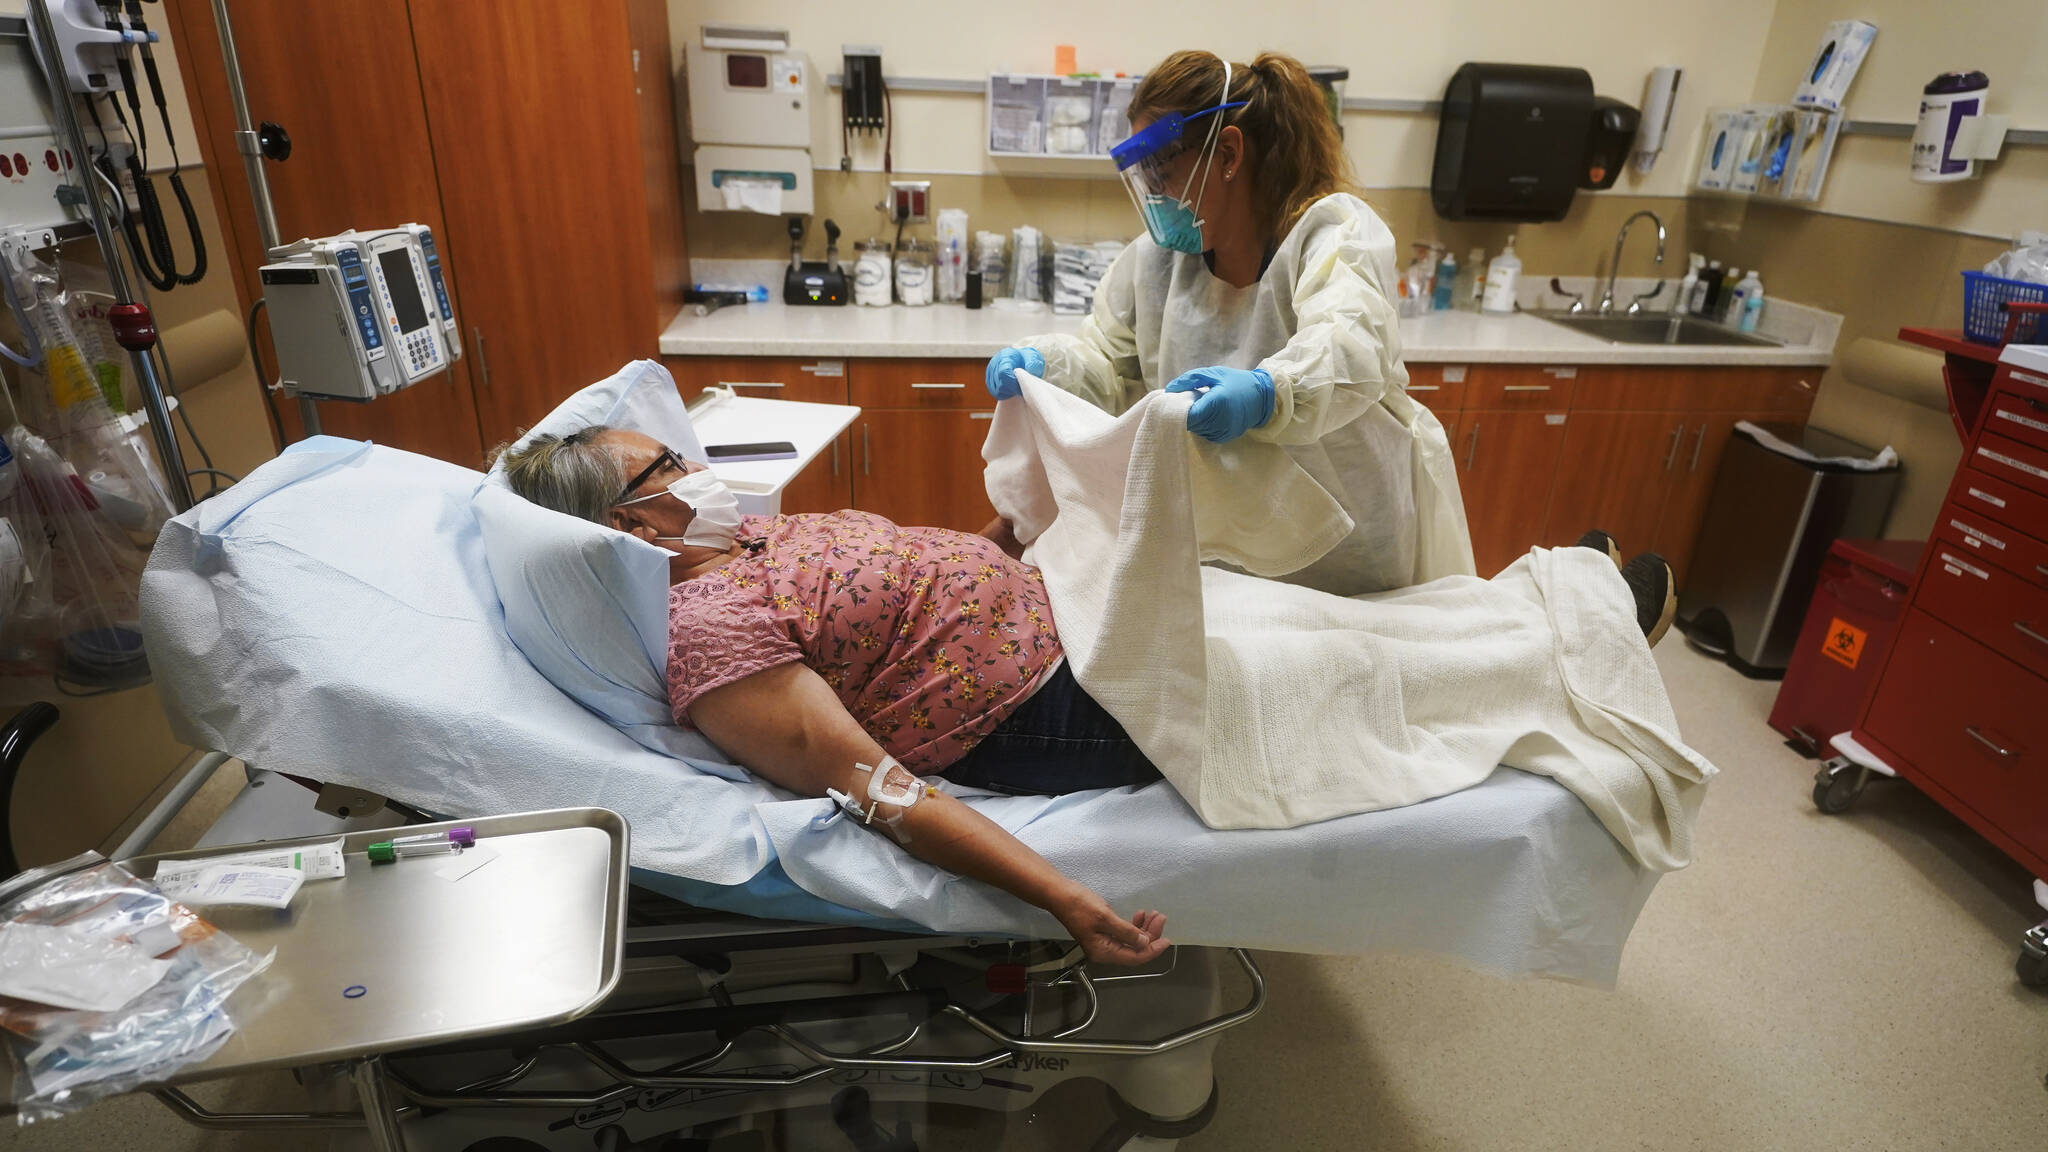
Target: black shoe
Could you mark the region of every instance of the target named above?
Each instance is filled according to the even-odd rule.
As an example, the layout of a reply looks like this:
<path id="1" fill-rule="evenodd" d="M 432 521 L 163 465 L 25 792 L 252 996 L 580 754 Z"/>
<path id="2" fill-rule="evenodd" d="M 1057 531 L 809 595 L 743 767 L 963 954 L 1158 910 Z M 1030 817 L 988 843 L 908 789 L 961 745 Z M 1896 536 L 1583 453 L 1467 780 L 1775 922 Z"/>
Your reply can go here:
<path id="1" fill-rule="evenodd" d="M 1593 529 L 1584 534 L 1577 542 L 1575 546 L 1587 548 L 1606 553 L 1617 568 L 1623 567 L 1623 559 L 1617 544 L 1610 535 L 1599 529 Z"/>
<path id="2" fill-rule="evenodd" d="M 1649 645 L 1654 647 L 1668 631 L 1675 615 L 1676 603 L 1675 578 L 1666 561 L 1656 553 L 1644 553 L 1633 558 L 1621 567 L 1621 574 L 1631 590 L 1635 599 L 1637 621 Z"/>

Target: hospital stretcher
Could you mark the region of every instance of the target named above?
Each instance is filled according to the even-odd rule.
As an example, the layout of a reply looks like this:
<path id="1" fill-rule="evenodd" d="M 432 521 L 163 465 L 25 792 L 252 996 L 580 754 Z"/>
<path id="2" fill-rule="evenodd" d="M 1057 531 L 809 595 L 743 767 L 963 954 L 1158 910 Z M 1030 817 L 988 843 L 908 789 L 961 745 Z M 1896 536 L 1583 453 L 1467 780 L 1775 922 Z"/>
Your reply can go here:
<path id="1" fill-rule="evenodd" d="M 1160 907 L 1180 948 L 1158 970 L 1111 974 L 1077 968 L 1050 918 L 984 886 L 937 871 L 843 819 L 828 801 L 791 797 L 751 779 L 692 734 L 619 714 L 619 699 L 543 677 L 507 634 L 503 556 L 486 556 L 477 472 L 389 449 L 321 437 L 302 443 L 166 527 L 144 582 L 145 625 L 158 684 L 180 738 L 241 758 L 254 775 L 209 839 L 221 843 L 310 832 L 311 795 L 289 778 L 320 786 L 329 824 L 430 813 L 448 817 L 601 805 L 630 821 L 635 885 L 629 978 L 601 1013 L 555 1032 L 388 1060 L 395 1087 L 422 1110 L 406 1127 L 421 1147 L 452 1147 L 547 1116 L 522 1136 L 540 1147 L 599 1147 L 661 1147 L 655 1136 L 815 1102 L 837 1109 L 857 1148 L 909 1147 L 871 1119 L 897 1101 L 948 1101 L 1007 1111 L 1027 1107 L 1060 1080 L 1094 1078 L 1114 1087 L 1120 1122 L 1098 1147 L 1160 1147 L 1199 1126 L 1215 1103 L 1208 1058 L 1220 1034 L 1258 1011 L 1265 989 L 1248 947 L 1307 952 L 1432 951 L 1494 970 L 1611 983 L 1627 936 L 1655 880 L 1555 781 L 1503 769 L 1478 786 L 1420 804 L 1285 830 L 1207 830 L 1166 783 L 1059 797 L 962 796 L 1117 907 Z M 574 602 L 600 604 L 617 589 L 595 588 Z M 198 787 L 196 767 L 165 806 Z"/>
<path id="2" fill-rule="evenodd" d="M 1143 969 L 1092 973 L 1067 943 L 939 936 L 874 927 L 787 922 L 697 908 L 640 887 L 627 900 L 623 966 L 616 985 L 596 1011 L 563 1023 L 393 1051 L 349 1052 L 351 1070 L 309 1059 L 295 1071 L 308 1090 L 307 1110 L 256 1114 L 214 1112 L 183 1089 L 223 1065 L 229 1074 L 252 1066 L 213 1058 L 153 1094 L 184 1121 L 204 1128 L 366 1131 L 374 1150 L 669 1149 L 682 1139 L 734 1138 L 774 1119 L 789 1146 L 830 1146 L 914 1150 L 910 1126 L 933 1104 L 1001 1112 L 1024 1111 L 1067 1080 L 1102 1084 L 1113 1117 L 1092 1147 L 1164 1149 L 1208 1124 L 1220 1099 L 1209 1065 L 1219 1034 L 1257 1015 L 1266 999 L 1263 976 L 1245 950 L 1184 947 Z M 348 833 L 364 843 L 421 816 L 356 789 L 313 789 L 314 782 L 247 767 L 245 785 L 190 855 L 258 839 L 281 841 Z M 123 844 L 143 845 L 175 817 L 193 789 L 225 763 L 218 753 L 201 758 Z M 305 1051 L 332 1058 L 335 1038 L 307 1035 Z"/>

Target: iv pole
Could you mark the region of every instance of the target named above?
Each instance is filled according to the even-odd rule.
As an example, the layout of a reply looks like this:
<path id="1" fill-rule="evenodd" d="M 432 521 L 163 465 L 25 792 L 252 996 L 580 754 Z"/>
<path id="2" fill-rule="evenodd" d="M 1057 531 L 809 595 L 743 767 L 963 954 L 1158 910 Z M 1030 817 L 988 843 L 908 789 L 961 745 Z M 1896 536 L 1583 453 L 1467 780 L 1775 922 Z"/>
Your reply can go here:
<path id="1" fill-rule="evenodd" d="M 268 186 L 260 137 L 253 129 L 231 28 L 227 0 L 211 0 L 236 120 L 235 144 L 242 156 L 255 210 L 256 220 L 265 260 L 281 242 L 274 207 Z M 310 437 L 322 432 L 320 413 L 314 400 L 301 394 L 297 399 L 304 433 Z M 265 380 L 261 386 L 268 388 L 271 384 Z"/>
<path id="2" fill-rule="evenodd" d="M 169 494 L 180 513 L 194 504 L 189 477 L 151 350 L 156 344 L 156 331 L 147 305 L 139 301 L 123 264 L 117 240 L 103 204 L 92 185 L 91 150 L 77 118 L 47 0 L 30 0 L 27 12 L 29 27 L 50 88 L 52 110 L 62 137 L 77 161 L 71 170 L 80 182 L 78 188 L 102 253 L 116 305 L 109 316 L 120 344 L 130 353 L 152 433 L 164 467 Z"/>

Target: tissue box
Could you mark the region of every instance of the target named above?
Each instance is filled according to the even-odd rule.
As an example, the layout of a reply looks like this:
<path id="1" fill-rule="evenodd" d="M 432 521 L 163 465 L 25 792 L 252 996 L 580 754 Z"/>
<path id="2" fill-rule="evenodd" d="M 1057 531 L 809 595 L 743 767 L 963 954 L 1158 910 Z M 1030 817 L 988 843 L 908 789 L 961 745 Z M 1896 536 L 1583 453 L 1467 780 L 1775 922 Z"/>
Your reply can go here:
<path id="1" fill-rule="evenodd" d="M 1793 102 L 1796 106 L 1838 113 L 1842 108 L 1849 88 L 1877 32 L 1876 25 L 1861 21 L 1846 20 L 1832 23 L 1828 26 L 1812 63 L 1795 92 Z"/>

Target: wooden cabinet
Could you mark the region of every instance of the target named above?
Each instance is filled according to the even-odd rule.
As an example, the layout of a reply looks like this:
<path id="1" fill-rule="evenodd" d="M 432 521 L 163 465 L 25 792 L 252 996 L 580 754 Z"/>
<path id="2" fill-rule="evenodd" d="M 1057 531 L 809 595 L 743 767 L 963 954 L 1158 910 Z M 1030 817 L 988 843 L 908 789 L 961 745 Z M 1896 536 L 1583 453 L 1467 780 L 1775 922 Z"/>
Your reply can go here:
<path id="1" fill-rule="evenodd" d="M 468 315 L 466 268 L 448 244 L 428 120 L 411 40 L 392 44 L 387 30 L 408 25 L 407 0 L 310 0 L 286 5 L 240 3 L 233 11 L 234 32 L 252 121 L 285 125 L 294 143 L 289 161 L 264 164 L 281 240 L 408 222 L 425 223 L 441 240 L 447 286 L 458 318 Z M 227 251 L 215 255 L 212 274 L 232 276 L 244 312 L 262 295 L 256 272 L 266 261 L 242 160 L 233 142 L 234 118 L 211 5 L 188 0 L 168 6 L 210 187 L 221 213 Z M 370 440 L 474 467 L 485 454 L 471 384 L 472 358 L 464 358 L 447 372 L 369 404 L 326 403 L 319 407 L 325 432 Z M 274 405 L 290 440 L 302 437 L 298 406 L 279 397 Z M 265 328 L 261 328 L 266 363 L 278 363 Z M 324 69 L 331 69 L 330 83 L 316 82 Z"/>
<path id="2" fill-rule="evenodd" d="M 1573 412 L 1568 419 L 1561 466 L 1541 542 L 1553 547 L 1571 544 L 1590 528 L 1606 530 L 1626 550 L 1648 549 L 1688 449 L 1690 424 L 1681 413 Z"/>
<path id="3" fill-rule="evenodd" d="M 658 284 L 652 225 L 680 218 L 679 169 L 672 166 L 652 185 L 646 179 L 641 118 L 644 110 L 671 113 L 640 102 L 640 84 L 671 87 L 665 19 L 658 44 L 637 45 L 630 7 L 662 0 L 598 3 L 569 0 L 521 4 L 515 12 L 483 20 L 467 5 L 414 1 L 409 10 L 448 228 L 448 254 L 467 286 L 466 311 L 458 315 L 474 365 L 478 420 L 487 444 L 510 439 L 579 388 L 610 375 L 630 359 L 658 355 L 658 333 L 680 308 L 683 279 L 672 266 Z"/>
<path id="4" fill-rule="evenodd" d="M 903 358 L 861 360 L 851 382 L 851 402 L 866 409 L 906 409 L 919 410 L 971 408 L 991 411 L 994 403 L 985 388 L 985 360 Z"/>
<path id="5" fill-rule="evenodd" d="M 1654 550 L 1664 555 L 1682 581 L 1723 451 L 1738 419 L 1800 422 L 1811 405 L 1818 369 L 1770 368 L 1460 364 L 1410 364 L 1410 393 L 1433 411 L 1445 427 L 1457 466 L 1479 574 L 1488 577 L 1534 545 L 1569 545 L 1592 527 L 1610 532 L 1627 553 Z"/>
<path id="6" fill-rule="evenodd" d="M 1529 549 L 1544 523 L 1567 432 L 1566 413 L 1475 410 L 1462 413 L 1453 447 L 1478 573 L 1490 577 Z"/>
<path id="7" fill-rule="evenodd" d="M 669 357 L 663 358 L 686 402 L 709 386 L 729 387 L 735 394 L 767 399 L 844 405 L 848 403 L 847 360 L 837 358 L 741 357 Z"/>
<path id="8" fill-rule="evenodd" d="M 981 449 L 993 410 L 938 409 L 930 410 L 865 410 L 852 429 L 857 466 L 853 478 L 855 506 L 904 525 L 945 527 L 972 532 L 984 527 L 996 516 L 982 481 Z"/>
<path id="9" fill-rule="evenodd" d="M 1682 578 L 1723 451 L 1737 420 L 1796 420 L 1810 403 L 1812 370 L 1616 366 L 1411 364 L 1409 392 L 1441 421 L 1454 457 L 1480 575 L 1490 576 L 1536 544 L 1567 545 L 1593 526 L 1611 532 L 1628 552 L 1655 550 L 1665 555 Z M 784 491 L 786 511 L 868 510 L 903 524 L 979 530 L 995 515 L 985 496 L 980 451 L 994 407 L 983 388 L 983 359 L 821 359 L 743 357 L 665 357 L 686 398 L 715 383 L 762 397 L 858 405 L 864 411 L 846 436 Z"/>
<path id="10" fill-rule="evenodd" d="M 815 512 L 831 512 L 856 506 L 853 488 L 854 455 L 852 450 L 853 432 L 841 434 L 823 454 L 788 484 L 782 494 L 781 509 L 784 513 Z"/>
<path id="11" fill-rule="evenodd" d="M 977 359 L 876 359 L 857 361 L 850 377 L 850 397 L 864 412 L 853 430 L 859 467 L 854 478 L 855 505 L 903 524 L 978 531 L 996 516 L 984 489 L 981 451 L 995 407 L 984 385 L 985 361 Z"/>
<path id="12" fill-rule="evenodd" d="M 1463 410 L 1469 370 L 1466 366 L 1431 365 L 1409 365 L 1410 381 L 1407 390 L 1412 397 L 1437 414 L 1448 431 L 1455 415 Z"/>
<path id="13" fill-rule="evenodd" d="M 265 163 L 283 239 L 419 221 L 434 228 L 463 335 L 464 359 L 447 374 L 362 406 L 321 405 L 325 428 L 476 465 L 487 446 L 510 439 L 572 393 L 636 357 L 657 355 L 659 332 L 679 309 L 687 275 L 681 236 L 682 206 L 666 0 L 535 0 L 500 18 L 480 19 L 470 6 L 414 0 L 306 0 L 290 4 L 237 3 L 234 32 L 252 118 L 283 124 L 295 142 L 288 161 Z M 234 118 L 210 6 L 190 1 L 172 8 L 212 188 L 226 218 L 234 273 L 245 308 L 258 297 L 253 272 L 264 261 L 234 133 Z"/>
<path id="14" fill-rule="evenodd" d="M 1467 409 L 1506 411 L 1563 411 L 1570 407 L 1581 369 L 1574 366 L 1481 365 L 1469 369 L 1465 400 Z"/>
<path id="15" fill-rule="evenodd" d="M 852 508 L 877 513 L 899 524 L 978 531 L 995 517 L 983 487 L 981 449 L 995 407 L 983 384 L 984 361 L 960 359 L 813 359 L 778 357 L 664 357 L 686 399 L 713 385 L 731 386 L 738 394 L 807 402 L 856 405 L 864 410 L 850 430 L 785 489 L 782 502 L 784 512 L 818 512 Z"/>

